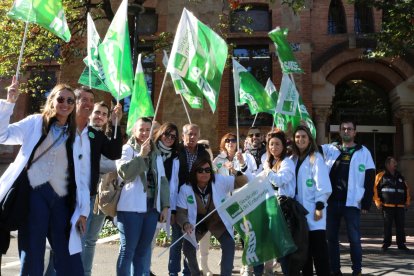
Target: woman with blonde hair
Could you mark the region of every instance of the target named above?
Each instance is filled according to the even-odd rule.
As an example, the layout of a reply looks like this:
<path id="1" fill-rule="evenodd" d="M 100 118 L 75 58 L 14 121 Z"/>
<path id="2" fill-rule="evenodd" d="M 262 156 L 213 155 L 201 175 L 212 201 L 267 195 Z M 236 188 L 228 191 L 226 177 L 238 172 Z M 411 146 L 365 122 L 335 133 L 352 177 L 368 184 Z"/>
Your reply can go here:
<path id="1" fill-rule="evenodd" d="M 8 145 L 22 145 L 15 160 L 0 178 L 0 200 L 2 200 L 15 181 L 26 175 L 30 185 L 27 217 L 22 217 L 22 223 L 19 228 L 18 242 L 21 261 L 21 275 L 43 275 L 46 238 L 48 239 L 55 254 L 55 267 L 57 275 L 83 275 L 83 269 L 79 252 L 81 251 L 80 236 L 85 231 L 86 217 L 89 212 L 89 187 L 77 187 L 75 181 L 73 151 L 72 147 L 76 129 L 75 118 L 75 96 L 73 90 L 68 85 L 62 84 L 56 85 L 48 96 L 42 114 L 31 115 L 20 121 L 12 124 L 9 123 L 18 94 L 18 84 L 14 77 L 12 84 L 8 89 L 7 100 L 0 100 L 0 143 Z"/>

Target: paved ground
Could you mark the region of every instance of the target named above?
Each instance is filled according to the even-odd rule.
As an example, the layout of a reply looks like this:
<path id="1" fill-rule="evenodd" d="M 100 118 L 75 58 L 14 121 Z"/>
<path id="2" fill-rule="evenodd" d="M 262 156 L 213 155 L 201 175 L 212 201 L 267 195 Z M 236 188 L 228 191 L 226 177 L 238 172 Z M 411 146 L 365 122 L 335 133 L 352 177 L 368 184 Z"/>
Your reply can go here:
<path id="1" fill-rule="evenodd" d="M 414 237 L 407 237 L 407 246 L 413 249 L 412 252 L 406 253 L 397 249 L 394 245 L 385 253 L 381 252 L 381 238 L 367 238 L 363 239 L 363 252 L 364 256 L 363 263 L 363 275 L 414 275 Z M 93 275 L 102 276 L 115 276 L 115 266 L 118 255 L 118 244 L 115 242 L 97 244 L 97 249 L 93 271 Z M 12 239 L 11 246 L 8 253 L 4 256 L 1 267 L 2 276 L 13 276 L 18 275 L 19 269 L 19 265 L 16 239 Z M 152 271 L 157 275 L 167 275 L 168 252 L 161 256 L 158 255 L 166 248 L 156 247 L 153 254 Z M 341 243 L 341 254 L 342 272 L 346 275 L 351 275 L 350 258 L 348 252 L 350 246 L 346 243 Z M 219 274 L 219 262 L 221 255 L 220 250 L 214 249 L 210 249 L 209 267 L 215 274 Z M 234 264 L 234 275 L 238 275 L 241 263 L 241 251 L 237 249 Z"/>

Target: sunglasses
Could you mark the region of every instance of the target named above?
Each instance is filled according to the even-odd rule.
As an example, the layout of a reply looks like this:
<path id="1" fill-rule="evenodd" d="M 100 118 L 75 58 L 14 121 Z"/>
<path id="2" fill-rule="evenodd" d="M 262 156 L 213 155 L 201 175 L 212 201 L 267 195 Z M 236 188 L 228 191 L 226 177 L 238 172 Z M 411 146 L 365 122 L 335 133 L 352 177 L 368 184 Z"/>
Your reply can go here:
<path id="1" fill-rule="evenodd" d="M 237 139 L 233 138 L 229 139 L 228 137 L 226 140 L 225 138 L 225 143 L 236 143 L 237 141 Z"/>
<path id="2" fill-rule="evenodd" d="M 259 137 L 262 135 L 259 133 L 252 133 L 247 135 L 251 138 L 253 137 L 253 136 L 258 138 Z"/>
<path id="3" fill-rule="evenodd" d="M 169 133 L 164 133 L 163 135 L 167 138 L 171 140 L 174 140 L 178 137 L 176 135 Z"/>
<path id="4" fill-rule="evenodd" d="M 202 173 L 206 173 L 210 174 L 212 171 L 213 170 L 209 167 L 205 168 L 198 168 L 196 171 L 196 172 L 201 174 Z"/>
<path id="5" fill-rule="evenodd" d="M 61 104 L 65 102 L 66 99 L 66 103 L 69 105 L 73 105 L 75 104 L 75 100 L 72 98 L 65 98 L 61 96 L 60 96 L 56 99 L 59 104 Z"/>

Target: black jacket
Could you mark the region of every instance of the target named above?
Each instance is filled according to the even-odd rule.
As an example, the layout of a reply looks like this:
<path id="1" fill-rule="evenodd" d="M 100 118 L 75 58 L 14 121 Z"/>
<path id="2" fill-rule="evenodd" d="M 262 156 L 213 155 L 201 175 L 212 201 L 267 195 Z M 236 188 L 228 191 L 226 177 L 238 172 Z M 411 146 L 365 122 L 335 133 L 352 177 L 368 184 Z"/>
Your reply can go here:
<path id="1" fill-rule="evenodd" d="M 90 158 L 91 164 L 91 186 L 90 195 L 92 196 L 97 194 L 97 186 L 99 181 L 100 175 L 100 164 L 101 154 L 102 154 L 109 159 L 114 160 L 121 158 L 122 152 L 122 136 L 120 127 L 117 128 L 117 135 L 116 140 L 113 136 L 115 128 L 112 126 L 112 137 L 108 138 L 103 131 L 97 130 L 90 126 L 88 126 L 88 135 L 90 142 L 91 154 Z"/>
<path id="2" fill-rule="evenodd" d="M 178 151 L 178 156 L 180 164 L 179 173 L 179 187 L 184 184 L 188 182 L 189 178 L 189 172 L 191 168 L 188 168 L 187 159 L 187 157 L 184 146 L 181 142 Z M 204 145 L 202 144 L 198 144 L 197 147 L 197 158 L 206 155 L 209 159 L 210 157 L 209 153 L 206 150 Z"/>

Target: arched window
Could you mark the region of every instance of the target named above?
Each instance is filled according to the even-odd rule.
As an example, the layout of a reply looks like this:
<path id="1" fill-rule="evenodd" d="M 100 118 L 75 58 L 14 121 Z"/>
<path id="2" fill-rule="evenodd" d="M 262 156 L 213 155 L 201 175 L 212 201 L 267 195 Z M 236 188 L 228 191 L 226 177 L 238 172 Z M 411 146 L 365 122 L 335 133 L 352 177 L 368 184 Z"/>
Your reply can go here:
<path id="1" fill-rule="evenodd" d="M 330 3 L 329 9 L 328 20 L 328 34 L 336 34 L 345 33 L 347 32 L 346 27 L 346 22 L 345 13 L 341 0 L 332 0 Z"/>
<path id="2" fill-rule="evenodd" d="M 366 6 L 362 4 L 359 4 L 355 3 L 354 8 L 355 12 L 354 13 L 354 29 L 355 33 L 373 33 L 374 31 L 373 17 L 372 8 Z"/>
<path id="3" fill-rule="evenodd" d="M 255 31 L 271 31 L 271 14 L 267 6 L 255 6 L 247 9 L 241 8 L 232 12 L 230 18 L 230 32 L 242 32 L 248 29 Z"/>

